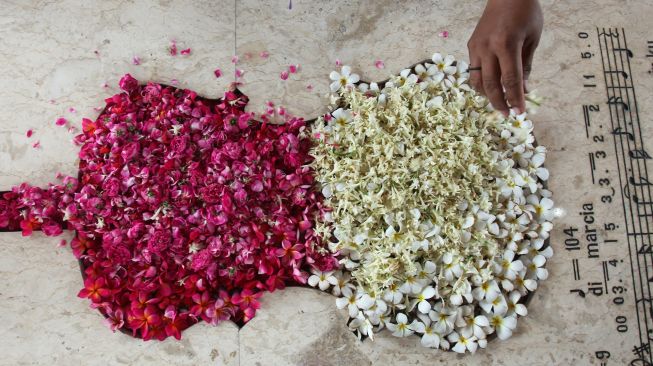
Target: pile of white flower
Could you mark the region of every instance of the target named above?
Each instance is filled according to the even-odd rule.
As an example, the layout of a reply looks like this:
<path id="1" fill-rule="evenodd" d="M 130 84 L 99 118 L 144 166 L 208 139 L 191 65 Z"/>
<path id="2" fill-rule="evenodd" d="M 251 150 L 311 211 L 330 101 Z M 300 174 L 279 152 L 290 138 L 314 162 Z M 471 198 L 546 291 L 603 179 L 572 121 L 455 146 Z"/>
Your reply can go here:
<path id="1" fill-rule="evenodd" d="M 347 66 L 330 74 L 333 104 L 340 108 L 317 121 L 312 131 L 315 141 L 313 166 L 325 197 L 325 205 L 332 209 L 316 227 L 317 234 L 331 239 L 330 250 L 339 254 L 341 269 L 328 273 L 314 272 L 307 282 L 339 297 L 335 303 L 349 312 L 351 330 L 373 339 L 374 333 L 386 327 L 397 337 L 419 334 L 422 346 L 464 352 L 484 348 L 489 335 L 495 333 L 501 339 L 510 338 L 518 317 L 528 314 L 522 300 L 549 274 L 543 265 L 553 252 L 545 242 L 552 228 L 553 206 L 550 192 L 542 187 L 549 174 L 543 166 L 546 150 L 541 146 L 534 146 L 531 121 L 523 114 L 504 118 L 489 108 L 487 100 L 473 91 L 467 84 L 467 64 L 435 53 L 431 63 L 421 64 L 392 77 L 383 85 L 358 83 L 359 77 Z"/>

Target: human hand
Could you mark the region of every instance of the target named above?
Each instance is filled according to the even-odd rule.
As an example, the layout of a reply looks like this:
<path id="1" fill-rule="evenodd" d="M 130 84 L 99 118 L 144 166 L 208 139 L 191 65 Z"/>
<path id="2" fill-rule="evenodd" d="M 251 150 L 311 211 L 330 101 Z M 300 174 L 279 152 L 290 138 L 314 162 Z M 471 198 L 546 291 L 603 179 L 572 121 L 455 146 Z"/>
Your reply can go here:
<path id="1" fill-rule="evenodd" d="M 470 83 L 479 92 L 487 96 L 494 108 L 507 116 L 509 108 L 515 108 L 519 114 L 525 111 L 525 100 L 526 82 L 530 72 L 533 55 L 539 41 L 543 25 L 543 16 L 538 0 L 488 0 L 486 7 L 468 43 L 468 47 L 470 59 Z"/>

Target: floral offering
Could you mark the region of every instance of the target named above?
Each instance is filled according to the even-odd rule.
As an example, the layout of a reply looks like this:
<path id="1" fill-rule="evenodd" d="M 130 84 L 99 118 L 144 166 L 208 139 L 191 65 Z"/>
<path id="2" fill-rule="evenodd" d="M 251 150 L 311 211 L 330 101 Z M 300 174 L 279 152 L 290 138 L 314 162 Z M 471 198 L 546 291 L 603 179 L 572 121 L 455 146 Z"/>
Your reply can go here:
<path id="1" fill-rule="evenodd" d="M 487 100 L 468 87 L 467 63 L 436 53 L 430 61 L 402 71 L 384 83 L 361 83 L 348 65 L 330 75 L 335 111 L 319 119 L 311 132 L 315 141 L 312 166 L 329 211 L 322 214 L 315 231 L 323 238 L 331 238 L 329 248 L 339 259 L 339 268 L 334 271 L 314 270 L 307 283 L 337 296 L 336 305 L 346 310 L 350 316 L 349 327 L 359 335 L 373 338 L 374 333 L 386 328 L 396 337 L 419 336 L 424 347 L 447 349 L 462 353 L 486 347 L 489 335 L 496 334 L 501 340 L 510 337 L 520 317 L 528 314 L 523 300 L 549 275 L 544 265 L 553 252 L 546 242 L 552 228 L 553 202 L 544 184 L 549 174 L 543 166 L 547 149 L 535 144 L 532 122 L 523 114 L 504 118 L 489 108 Z"/>
<path id="2" fill-rule="evenodd" d="M 105 109 L 95 121 L 83 119 L 83 133 L 75 138 L 81 145 L 79 178 L 62 177 L 62 181 L 44 189 L 23 184 L 4 194 L 0 202 L 0 228 L 21 230 L 25 236 L 40 228 L 46 235 L 60 235 L 64 229 L 74 229 L 77 233 L 70 245 L 82 264 L 85 280 L 79 296 L 90 300 L 92 307 L 101 310 L 113 330 L 122 329 L 144 339 L 180 338 L 180 331 L 201 320 L 214 324 L 230 319 L 242 323 L 252 318 L 259 307 L 259 299 L 263 292 L 280 289 L 289 283 L 306 283 L 310 267 L 330 272 L 337 266 L 337 261 L 314 232 L 315 218 L 324 210 L 319 192 L 314 191 L 314 173 L 309 166 L 311 142 L 302 119 L 290 118 L 282 125 L 254 121 L 253 115 L 244 111 L 248 98 L 236 91 L 226 93 L 223 99 L 215 101 L 201 99 L 194 92 L 155 84 L 140 85 L 129 74 L 119 81 L 124 92 L 107 99 Z"/>

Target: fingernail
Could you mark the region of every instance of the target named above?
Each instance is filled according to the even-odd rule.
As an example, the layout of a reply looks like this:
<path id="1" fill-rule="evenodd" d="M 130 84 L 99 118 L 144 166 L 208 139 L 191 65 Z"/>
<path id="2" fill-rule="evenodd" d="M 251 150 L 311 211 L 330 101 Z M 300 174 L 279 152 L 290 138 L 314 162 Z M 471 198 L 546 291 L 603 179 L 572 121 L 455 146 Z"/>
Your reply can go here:
<path id="1" fill-rule="evenodd" d="M 508 110 L 501 110 L 500 112 L 503 116 L 507 118 L 509 115 L 509 114 Z"/>
<path id="2" fill-rule="evenodd" d="M 528 81 L 529 80 L 525 80 L 523 81 L 524 89 L 525 93 L 528 93 L 529 92 Z"/>

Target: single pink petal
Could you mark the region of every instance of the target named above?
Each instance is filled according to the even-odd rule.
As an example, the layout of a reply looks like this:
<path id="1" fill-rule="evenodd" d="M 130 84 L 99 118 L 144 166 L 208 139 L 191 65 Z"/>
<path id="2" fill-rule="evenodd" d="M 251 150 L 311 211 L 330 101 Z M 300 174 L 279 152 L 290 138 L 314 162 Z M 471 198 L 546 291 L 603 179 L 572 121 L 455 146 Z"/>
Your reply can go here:
<path id="1" fill-rule="evenodd" d="M 172 79 L 171 82 L 172 85 L 178 85 L 179 83 L 180 82 L 176 79 Z"/>
<path id="2" fill-rule="evenodd" d="M 27 130 L 26 134 L 27 138 L 29 138 L 33 135 L 33 131 L 34 130 L 31 129 Z"/>
<path id="3" fill-rule="evenodd" d="M 385 68 L 385 66 L 384 61 L 380 60 L 376 60 L 375 62 L 375 66 L 377 69 L 381 69 Z"/>
<path id="4" fill-rule="evenodd" d="M 50 104 L 54 104 L 57 102 L 53 99 L 50 99 L 49 102 Z"/>
<path id="5" fill-rule="evenodd" d="M 106 88 L 110 87 L 109 86 L 105 81 L 101 86 L 101 87 Z"/>
<path id="6" fill-rule="evenodd" d="M 217 68 L 219 69 L 214 70 L 214 74 L 216 78 L 219 78 L 223 75 L 221 69 Z"/>
<path id="7" fill-rule="evenodd" d="M 445 30 L 446 31 L 442 31 L 438 33 L 438 37 L 439 36 L 443 38 L 448 38 L 449 34 L 449 32 Z"/>
<path id="8" fill-rule="evenodd" d="M 172 56 L 176 56 L 177 54 L 177 48 L 176 41 L 174 40 L 172 40 L 168 49 L 169 49 L 169 54 Z"/>
<path id="9" fill-rule="evenodd" d="M 299 64 L 295 65 L 290 65 L 289 68 L 289 72 L 293 74 L 297 72 L 299 68 Z"/>
<path id="10" fill-rule="evenodd" d="M 338 68 L 339 67 L 342 66 L 342 63 L 340 59 L 336 59 L 335 64 Z"/>
<path id="11" fill-rule="evenodd" d="M 313 86 L 312 84 L 308 84 L 306 87 L 306 88 L 308 91 L 312 91 L 313 90 Z"/>
<path id="12" fill-rule="evenodd" d="M 55 123 L 58 126 L 62 126 L 66 125 L 67 121 L 65 118 L 61 117 L 57 119 Z"/>
<path id="13" fill-rule="evenodd" d="M 281 72 L 280 75 L 281 80 L 287 80 L 289 76 L 289 75 L 288 71 L 285 70 Z"/>
<path id="14" fill-rule="evenodd" d="M 243 76 L 244 75 L 244 71 L 241 69 L 236 69 L 235 74 L 236 78 L 239 78 Z"/>
<path id="15" fill-rule="evenodd" d="M 40 141 L 37 141 L 31 146 L 36 149 L 40 148 Z"/>
<path id="16" fill-rule="evenodd" d="M 73 107 L 71 107 L 67 110 L 71 113 L 76 113 L 76 109 Z"/>
<path id="17" fill-rule="evenodd" d="M 250 52 L 246 52 L 244 55 L 244 56 L 246 60 L 250 60 L 252 57 L 252 53 Z"/>
<path id="18" fill-rule="evenodd" d="M 141 63 L 141 61 L 139 57 L 138 56 L 134 56 L 132 59 L 132 64 L 136 65 L 140 65 Z"/>
<path id="19" fill-rule="evenodd" d="M 237 64 L 239 61 L 239 57 L 237 55 L 233 55 L 235 56 L 232 56 L 231 61 L 233 64 Z"/>
<path id="20" fill-rule="evenodd" d="M 260 57 L 266 59 L 264 58 L 268 58 L 270 54 L 269 53 L 268 51 L 261 51 L 259 55 Z"/>
<path id="21" fill-rule="evenodd" d="M 186 48 L 188 49 L 184 49 L 180 51 L 180 54 L 183 55 L 190 55 L 191 53 L 191 48 Z"/>

